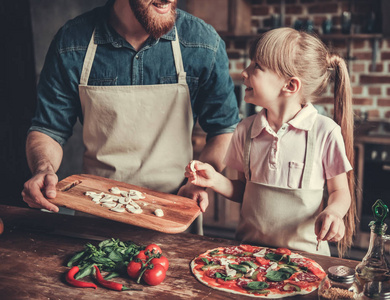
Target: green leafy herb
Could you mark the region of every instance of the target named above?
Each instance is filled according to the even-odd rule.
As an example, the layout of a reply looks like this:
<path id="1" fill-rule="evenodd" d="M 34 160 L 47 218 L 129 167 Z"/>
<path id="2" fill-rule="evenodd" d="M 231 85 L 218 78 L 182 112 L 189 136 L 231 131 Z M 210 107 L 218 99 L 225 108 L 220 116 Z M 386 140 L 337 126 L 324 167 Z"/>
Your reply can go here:
<path id="1" fill-rule="evenodd" d="M 241 265 L 233 264 L 229 264 L 229 267 L 235 270 L 243 273 L 247 273 L 247 268 L 245 266 Z"/>
<path id="2" fill-rule="evenodd" d="M 292 268 L 282 268 L 277 271 L 273 271 L 273 270 L 270 271 L 264 276 L 268 279 L 272 281 L 282 281 L 292 277 L 290 276 L 296 272 L 296 270 Z"/>
<path id="3" fill-rule="evenodd" d="M 269 287 L 269 286 L 266 282 L 256 281 L 251 281 L 253 282 L 249 282 L 246 287 L 253 290 L 261 290 Z"/>
<path id="4" fill-rule="evenodd" d="M 219 253 L 219 250 L 214 250 L 210 252 L 209 251 L 209 255 L 211 255 Z"/>
<path id="5" fill-rule="evenodd" d="M 94 270 L 93 265 L 97 265 L 102 271 L 112 272 L 114 278 L 118 274 L 125 274 L 128 263 L 144 248 L 130 241 L 129 242 L 125 242 L 112 238 L 100 242 L 97 247 L 89 243 L 84 246 L 84 250 L 75 254 L 66 264 L 69 267 L 78 266 L 80 270 L 75 277 L 75 278 L 79 279 L 91 274 Z"/>
<path id="6" fill-rule="evenodd" d="M 219 278 L 224 280 L 224 281 L 236 279 L 234 277 L 228 276 L 224 274 L 217 272 L 215 274 L 216 279 L 217 278 Z"/>
<path id="7" fill-rule="evenodd" d="M 207 265 L 211 264 L 210 263 L 208 259 L 203 257 L 201 258 L 203 262 Z"/>
<path id="8" fill-rule="evenodd" d="M 278 254 L 270 252 L 266 254 L 265 257 L 270 260 L 273 261 L 277 261 L 277 262 L 282 260 L 283 259 L 283 255 Z"/>
<path id="9" fill-rule="evenodd" d="M 254 263 L 251 261 L 245 261 L 241 262 L 242 265 L 246 265 L 252 268 L 257 269 L 258 266 Z"/>

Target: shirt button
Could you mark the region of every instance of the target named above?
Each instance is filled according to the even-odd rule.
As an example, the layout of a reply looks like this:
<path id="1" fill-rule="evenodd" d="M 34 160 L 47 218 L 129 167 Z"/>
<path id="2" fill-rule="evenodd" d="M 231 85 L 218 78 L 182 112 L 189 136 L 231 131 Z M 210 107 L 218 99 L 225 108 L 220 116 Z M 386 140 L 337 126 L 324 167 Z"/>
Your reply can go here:
<path id="1" fill-rule="evenodd" d="M 139 55 L 136 55 L 135 58 L 138 59 L 139 59 Z"/>

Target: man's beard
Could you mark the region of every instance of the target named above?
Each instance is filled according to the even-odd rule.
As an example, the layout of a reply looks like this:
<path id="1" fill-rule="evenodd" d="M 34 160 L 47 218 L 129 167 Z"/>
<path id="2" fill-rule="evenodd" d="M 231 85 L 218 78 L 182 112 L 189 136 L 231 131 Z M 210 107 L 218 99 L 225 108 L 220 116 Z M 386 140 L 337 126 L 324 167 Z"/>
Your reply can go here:
<path id="1" fill-rule="evenodd" d="M 153 12 L 151 6 L 154 1 L 140 0 L 129 0 L 129 2 L 134 14 L 138 21 L 144 28 L 148 34 L 149 34 L 154 38 L 159 38 L 163 35 L 169 32 L 172 28 L 175 22 L 176 18 L 176 2 L 171 3 L 171 11 L 165 15 L 161 15 Z M 160 0 L 159 3 L 169 3 L 163 0 Z"/>

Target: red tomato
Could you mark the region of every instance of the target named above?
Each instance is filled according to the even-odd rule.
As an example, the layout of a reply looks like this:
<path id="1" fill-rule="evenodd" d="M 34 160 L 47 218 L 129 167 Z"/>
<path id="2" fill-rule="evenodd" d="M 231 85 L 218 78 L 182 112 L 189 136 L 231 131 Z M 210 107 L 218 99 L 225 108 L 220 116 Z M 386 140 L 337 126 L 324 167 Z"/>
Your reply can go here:
<path id="1" fill-rule="evenodd" d="M 216 282 L 225 287 L 231 287 L 236 285 L 235 280 L 231 281 L 228 280 L 226 281 L 220 278 L 218 278 L 217 277 Z"/>
<path id="2" fill-rule="evenodd" d="M 142 267 L 142 263 L 140 262 L 132 261 L 128 264 L 127 268 L 127 272 L 130 278 L 137 279 L 139 275 Z"/>
<path id="3" fill-rule="evenodd" d="M 155 265 L 155 264 L 159 264 L 163 266 L 166 271 L 168 270 L 169 264 L 168 259 L 164 256 L 159 257 L 161 258 L 153 258 L 151 261 L 151 263 Z"/>
<path id="4" fill-rule="evenodd" d="M 315 275 L 319 277 L 323 276 L 325 275 L 323 271 L 316 267 L 312 265 L 309 265 L 307 266 L 309 271 L 311 272 Z"/>
<path id="5" fill-rule="evenodd" d="M 256 262 L 257 262 L 261 265 L 266 265 L 270 263 L 270 260 L 267 259 L 263 257 L 256 257 Z"/>
<path id="6" fill-rule="evenodd" d="M 289 249 L 285 248 L 277 248 L 275 251 L 275 253 L 282 255 L 286 254 L 287 255 L 291 255 L 291 251 Z"/>
<path id="7" fill-rule="evenodd" d="M 144 261 L 148 259 L 148 258 L 145 253 L 145 250 L 142 250 L 138 253 L 140 254 L 137 254 L 135 258 L 137 258 Z"/>
<path id="8" fill-rule="evenodd" d="M 310 283 L 303 281 L 294 281 L 290 283 L 300 287 L 301 288 L 305 288 L 311 285 L 310 284 Z"/>
<path id="9" fill-rule="evenodd" d="M 255 248 L 253 246 L 249 245 L 241 245 L 238 247 L 246 252 L 253 252 Z"/>
<path id="10" fill-rule="evenodd" d="M 162 251 L 160 247 L 158 245 L 154 244 L 151 244 L 147 246 L 146 247 L 144 250 L 145 252 L 149 251 L 151 254 L 162 253 Z"/>
<path id="11" fill-rule="evenodd" d="M 165 278 L 166 274 L 166 270 L 165 269 L 162 265 L 158 264 L 155 265 L 154 264 L 152 269 L 150 269 L 148 268 L 145 272 L 142 277 L 147 284 L 150 285 L 157 285 L 161 283 Z"/>
<path id="12" fill-rule="evenodd" d="M 256 276 L 256 280 L 259 281 L 265 281 L 266 279 L 265 275 L 266 273 L 259 272 Z"/>

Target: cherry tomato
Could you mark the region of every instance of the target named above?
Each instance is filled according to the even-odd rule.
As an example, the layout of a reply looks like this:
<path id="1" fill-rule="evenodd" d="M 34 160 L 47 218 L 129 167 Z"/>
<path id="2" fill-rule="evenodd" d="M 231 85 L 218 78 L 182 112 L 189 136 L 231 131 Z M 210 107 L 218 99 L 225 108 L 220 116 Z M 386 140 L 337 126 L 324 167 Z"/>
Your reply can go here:
<path id="1" fill-rule="evenodd" d="M 275 253 L 282 255 L 286 254 L 287 255 L 291 255 L 291 251 L 289 249 L 285 248 L 277 248 L 275 251 Z"/>
<path id="2" fill-rule="evenodd" d="M 128 265 L 127 268 L 127 272 L 130 278 L 137 279 L 139 275 L 142 267 L 142 262 L 131 261 Z"/>
<path id="3" fill-rule="evenodd" d="M 165 278 L 166 274 L 166 270 L 165 269 L 162 265 L 158 264 L 155 265 L 154 264 L 152 269 L 150 269 L 148 268 L 145 272 L 142 277 L 147 284 L 150 285 L 157 285 L 161 283 Z"/>
<path id="4" fill-rule="evenodd" d="M 262 257 L 256 257 L 256 262 L 257 262 L 261 265 L 266 265 L 270 263 L 270 260 L 267 259 Z"/>
<path id="5" fill-rule="evenodd" d="M 147 246 L 146 247 L 144 250 L 145 252 L 149 251 L 151 254 L 162 253 L 162 251 L 160 247 L 158 245 L 154 244 L 151 244 Z"/>
<path id="6" fill-rule="evenodd" d="M 151 261 L 151 263 L 155 265 L 155 264 L 159 264 L 163 266 L 166 271 L 168 270 L 169 264 L 168 259 L 164 256 L 159 257 L 161 258 L 153 258 Z"/>
<path id="7" fill-rule="evenodd" d="M 145 250 L 142 250 L 138 253 L 140 254 L 137 254 L 135 258 L 137 258 L 144 261 L 148 259 L 148 257 L 145 253 Z"/>

